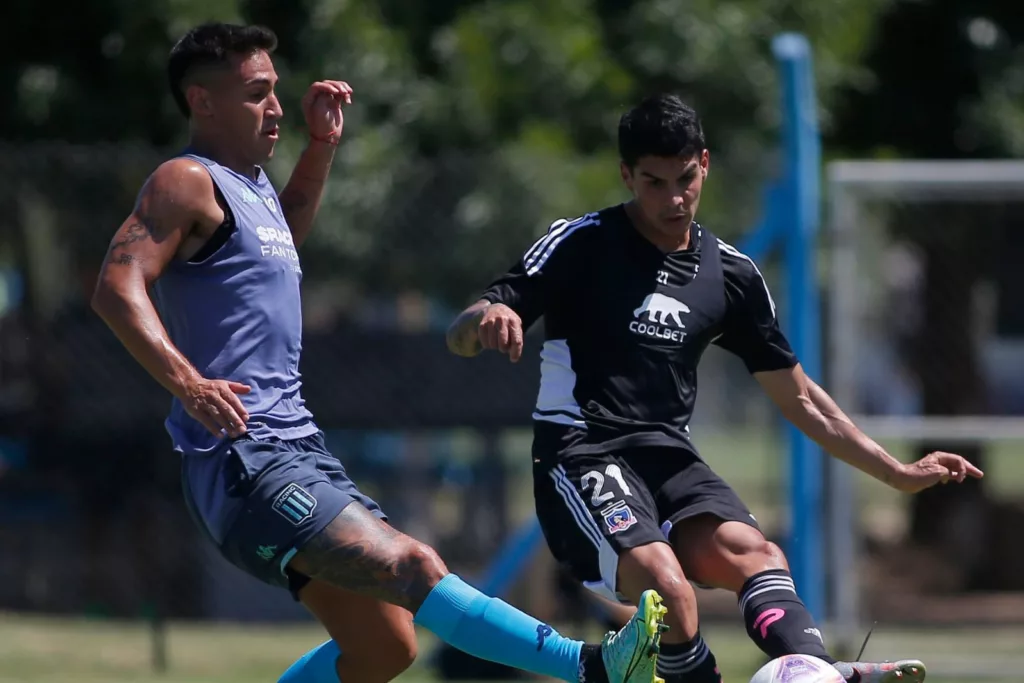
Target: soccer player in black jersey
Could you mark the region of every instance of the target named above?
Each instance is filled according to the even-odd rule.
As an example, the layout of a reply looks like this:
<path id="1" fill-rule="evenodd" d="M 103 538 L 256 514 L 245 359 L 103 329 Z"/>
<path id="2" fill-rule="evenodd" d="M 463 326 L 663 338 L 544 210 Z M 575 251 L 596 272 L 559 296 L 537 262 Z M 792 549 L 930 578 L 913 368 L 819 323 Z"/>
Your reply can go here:
<path id="1" fill-rule="evenodd" d="M 738 356 L 785 416 L 832 455 L 899 490 L 909 493 L 983 473 L 958 455 L 938 452 L 904 465 L 857 429 L 822 388 L 806 376 L 779 326 L 774 301 L 755 263 L 694 220 L 710 157 L 696 112 L 673 95 L 649 97 L 621 118 L 618 134 L 622 178 L 634 199 L 572 220 L 558 220 L 452 324 L 447 336 L 451 352 L 468 357 L 490 348 L 520 359 L 524 331 L 543 315 L 545 330 L 533 449 L 536 511 L 551 553 L 588 587 L 609 597 L 636 601 L 644 589 L 655 588 L 665 599 L 672 628 L 664 637 L 657 670 L 670 683 L 717 683 L 720 679 L 713 654 L 701 638 L 692 583 L 736 592 L 749 636 L 770 658 L 798 652 L 829 660 L 850 683 L 915 683 L 924 679 L 925 667 L 916 659 L 889 663 L 838 662 L 828 654 L 817 626 L 797 594 L 781 549 L 765 539 L 754 517 L 732 489 L 705 464 L 691 440 L 688 427 L 697 391 L 697 367 L 703 351 L 712 343 Z"/>

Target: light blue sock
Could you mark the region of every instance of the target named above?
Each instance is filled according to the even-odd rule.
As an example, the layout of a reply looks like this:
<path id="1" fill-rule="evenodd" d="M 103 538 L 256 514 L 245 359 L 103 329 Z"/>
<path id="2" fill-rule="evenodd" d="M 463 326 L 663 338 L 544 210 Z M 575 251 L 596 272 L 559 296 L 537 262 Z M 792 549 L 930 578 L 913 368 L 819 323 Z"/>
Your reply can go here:
<path id="1" fill-rule="evenodd" d="M 336 665 L 337 659 L 340 655 L 340 651 L 334 640 L 329 640 L 308 652 L 293 664 L 289 668 L 279 679 L 277 683 L 339 683 Z"/>
<path id="2" fill-rule="evenodd" d="M 428 629 L 450 645 L 476 657 L 537 674 L 577 683 L 582 643 L 565 638 L 548 626 L 516 609 L 499 599 L 486 596 L 453 574 L 448 574 L 437 584 L 416 613 L 414 622 Z"/>

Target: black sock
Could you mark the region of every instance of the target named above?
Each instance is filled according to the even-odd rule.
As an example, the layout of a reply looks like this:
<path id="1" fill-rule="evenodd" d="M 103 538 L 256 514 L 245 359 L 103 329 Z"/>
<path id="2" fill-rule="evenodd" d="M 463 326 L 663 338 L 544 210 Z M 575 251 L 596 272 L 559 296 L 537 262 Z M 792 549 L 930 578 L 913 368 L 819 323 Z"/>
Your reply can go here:
<path id="1" fill-rule="evenodd" d="M 739 601 L 748 634 L 755 644 L 772 659 L 789 654 L 805 654 L 819 658 L 831 664 L 836 661 L 825 649 L 822 636 L 811 615 L 796 593 L 791 575 L 786 570 L 770 570 L 755 575 L 746 581 L 739 594 Z"/>
<path id="2" fill-rule="evenodd" d="M 657 665 L 657 673 L 669 683 L 722 683 L 714 655 L 706 644 L 698 631 L 692 640 L 683 644 L 674 644 L 662 643 Z"/>
<path id="3" fill-rule="evenodd" d="M 581 651 L 580 658 L 579 673 L 578 677 L 579 683 L 609 683 L 609 681 L 601 653 L 601 645 L 584 644 Z"/>

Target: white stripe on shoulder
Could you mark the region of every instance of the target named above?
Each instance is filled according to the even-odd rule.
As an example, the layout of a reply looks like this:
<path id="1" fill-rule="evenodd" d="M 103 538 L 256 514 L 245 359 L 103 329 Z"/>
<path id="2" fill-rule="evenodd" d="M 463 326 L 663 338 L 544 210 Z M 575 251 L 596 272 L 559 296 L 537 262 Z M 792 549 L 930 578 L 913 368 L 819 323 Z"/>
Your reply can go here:
<path id="1" fill-rule="evenodd" d="M 540 271 L 544 264 L 551 256 L 559 245 L 574 232 L 578 229 L 600 223 L 597 213 L 589 213 L 585 215 L 570 221 L 561 219 L 552 223 L 546 234 L 533 244 L 525 253 L 523 259 L 524 269 L 528 275 L 533 275 Z"/>
<path id="2" fill-rule="evenodd" d="M 560 233 L 569 222 L 567 219 L 559 219 L 552 223 L 544 234 L 527 250 L 523 256 L 524 263 L 534 257 L 538 250 L 542 248 L 551 238 Z"/>
<path id="3" fill-rule="evenodd" d="M 769 303 L 773 317 L 777 317 L 776 312 L 776 307 L 770 291 L 762 274 L 753 259 L 748 256 L 719 238 L 717 240 L 720 250 L 723 252 L 744 260 L 750 263 L 761 282 Z"/>

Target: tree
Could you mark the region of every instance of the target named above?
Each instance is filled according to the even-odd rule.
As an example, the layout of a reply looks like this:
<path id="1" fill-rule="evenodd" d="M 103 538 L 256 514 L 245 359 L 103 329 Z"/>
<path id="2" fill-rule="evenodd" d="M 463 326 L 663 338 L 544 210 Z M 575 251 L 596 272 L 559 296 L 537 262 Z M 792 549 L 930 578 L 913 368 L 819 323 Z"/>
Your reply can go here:
<path id="1" fill-rule="evenodd" d="M 721 235 L 731 238 L 747 229 L 760 213 L 761 184 L 775 170 L 778 115 L 775 71 L 768 43 L 775 32 L 792 29 L 807 32 L 814 43 L 825 113 L 837 88 L 865 77 L 857 61 L 870 35 L 873 18 L 887 0 L 790 0 L 713 2 L 582 0 L 561 2 L 449 0 L 427 3 L 313 0 L 284 4 L 261 0 L 192 0 L 146 3 L 99 0 L 65 13 L 50 5 L 17 4 L 17 25 L 45 25 L 48 30 L 15 48 L 0 75 L 0 88 L 15 105 L 0 112 L 0 122 L 12 138 L 83 142 L 135 140 L 174 152 L 186 130 L 165 89 L 164 62 L 173 42 L 192 24 L 213 19 L 266 23 L 279 33 L 278 67 L 287 127 L 270 172 L 279 184 L 303 143 L 297 103 L 309 81 L 329 75 L 345 78 L 356 88 L 356 104 L 348 114 L 348 131 L 305 264 L 311 289 L 320 281 L 358 293 L 413 287 L 451 304 L 461 304 L 473 285 L 494 275 L 555 218 L 572 215 L 623 199 L 614 144 L 617 116 L 644 94 L 661 89 L 677 90 L 705 116 L 716 181 L 707 186 L 703 212 Z"/>

